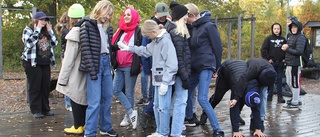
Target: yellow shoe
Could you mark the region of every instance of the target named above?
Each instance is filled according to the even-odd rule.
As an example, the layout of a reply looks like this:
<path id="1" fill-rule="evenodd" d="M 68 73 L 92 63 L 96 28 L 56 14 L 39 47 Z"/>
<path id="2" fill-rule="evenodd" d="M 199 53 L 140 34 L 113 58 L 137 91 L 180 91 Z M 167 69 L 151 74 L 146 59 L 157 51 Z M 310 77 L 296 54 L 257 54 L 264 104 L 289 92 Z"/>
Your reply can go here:
<path id="1" fill-rule="evenodd" d="M 64 133 L 69 134 L 83 134 L 84 133 L 84 129 L 83 126 L 81 126 L 76 129 L 75 128 L 73 125 L 71 128 L 66 128 L 64 129 Z"/>

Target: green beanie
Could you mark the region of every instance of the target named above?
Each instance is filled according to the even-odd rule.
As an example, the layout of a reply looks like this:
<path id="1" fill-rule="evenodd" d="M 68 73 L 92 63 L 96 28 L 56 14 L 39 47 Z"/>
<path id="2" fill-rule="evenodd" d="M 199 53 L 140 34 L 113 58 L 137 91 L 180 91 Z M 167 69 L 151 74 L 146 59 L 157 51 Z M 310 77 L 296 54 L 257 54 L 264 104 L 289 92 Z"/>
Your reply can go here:
<path id="1" fill-rule="evenodd" d="M 76 4 L 78 3 L 74 4 L 69 8 L 68 12 L 68 16 L 71 18 L 81 18 L 85 16 L 85 11 L 82 5 L 80 4 Z"/>

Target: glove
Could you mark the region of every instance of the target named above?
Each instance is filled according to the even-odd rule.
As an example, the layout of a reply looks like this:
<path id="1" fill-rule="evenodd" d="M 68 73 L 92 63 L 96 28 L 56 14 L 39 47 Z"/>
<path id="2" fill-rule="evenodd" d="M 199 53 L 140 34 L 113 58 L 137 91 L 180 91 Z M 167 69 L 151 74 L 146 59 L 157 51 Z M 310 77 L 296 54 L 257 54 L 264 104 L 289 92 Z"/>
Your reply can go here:
<path id="1" fill-rule="evenodd" d="M 182 80 L 182 86 L 184 89 L 188 89 L 189 88 L 188 81 L 189 80 Z"/>
<path id="2" fill-rule="evenodd" d="M 118 41 L 117 44 L 121 51 L 129 51 L 129 47 L 122 42 L 120 41 Z"/>
<path id="3" fill-rule="evenodd" d="M 161 84 L 159 88 L 159 95 L 165 95 L 168 89 L 168 85 L 166 85 L 162 83 Z"/>

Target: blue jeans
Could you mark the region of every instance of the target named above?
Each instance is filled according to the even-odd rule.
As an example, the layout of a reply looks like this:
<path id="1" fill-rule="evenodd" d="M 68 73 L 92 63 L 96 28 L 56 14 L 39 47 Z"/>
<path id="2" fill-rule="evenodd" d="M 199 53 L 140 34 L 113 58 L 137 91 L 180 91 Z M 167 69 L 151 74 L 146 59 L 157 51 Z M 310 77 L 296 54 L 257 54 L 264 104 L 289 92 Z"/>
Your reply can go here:
<path id="1" fill-rule="evenodd" d="M 172 93 L 172 86 L 170 85 L 169 84 L 167 93 L 164 95 L 159 95 L 159 87 L 161 86 L 155 86 L 154 103 L 154 112 L 156 124 L 157 128 L 156 127 L 156 132 L 160 133 L 161 135 L 168 136 L 170 131 L 170 108 Z"/>
<path id="2" fill-rule="evenodd" d="M 173 108 L 172 121 L 171 132 L 171 136 L 181 136 L 182 130 L 183 130 L 184 120 L 186 105 L 187 105 L 188 91 L 182 87 L 182 82 L 180 77 L 177 77 L 175 81 L 175 90 L 173 94 Z"/>
<path id="3" fill-rule="evenodd" d="M 100 130 L 104 132 L 109 131 L 112 129 L 111 120 L 111 114 L 112 92 L 113 87 L 112 82 L 112 78 L 110 65 L 109 56 L 102 56 L 101 54 L 100 59 L 100 64 L 99 73 L 97 74 L 98 78 L 97 80 L 92 80 L 88 72 L 87 77 L 87 96 L 88 106 L 86 110 L 85 134 L 87 136 L 96 136 L 97 127 L 98 123 L 98 118 L 100 118 L 99 121 L 99 126 Z M 100 117 L 99 115 L 100 112 Z"/>
<path id="4" fill-rule="evenodd" d="M 208 117 L 209 120 L 213 131 L 221 131 L 221 129 L 220 127 L 216 116 L 214 110 L 209 102 L 208 97 L 208 92 L 210 84 L 211 79 L 213 74 L 213 71 L 209 70 L 203 70 L 199 73 L 194 73 L 190 75 L 188 83 L 189 83 L 188 96 L 187 106 L 186 111 L 186 117 L 187 119 L 191 119 L 193 116 L 193 108 L 192 95 L 196 87 L 198 86 L 198 101 L 200 105 Z"/>
<path id="5" fill-rule="evenodd" d="M 142 66 L 141 68 L 141 76 L 140 74 L 141 78 L 140 76 L 141 82 L 141 86 L 142 96 L 144 100 L 147 100 L 148 96 L 148 91 L 147 93 L 148 89 L 148 75 L 144 73 L 143 68 Z"/>
<path id="6" fill-rule="evenodd" d="M 68 96 L 64 96 L 65 104 L 66 107 L 71 107 L 71 102 L 69 97 Z"/>
<path id="7" fill-rule="evenodd" d="M 134 104 L 134 90 L 136 82 L 137 76 L 131 76 L 130 73 L 131 67 L 128 67 L 124 68 L 118 68 L 115 70 L 115 74 L 113 82 L 113 87 L 114 87 L 113 91 L 113 95 L 117 98 L 126 110 L 127 115 L 128 114 L 131 114 L 133 110 Z M 125 86 L 125 95 L 122 91 L 123 86 Z"/>
<path id="8" fill-rule="evenodd" d="M 260 96 L 260 106 L 259 104 L 258 108 L 260 112 L 260 115 L 261 121 L 265 121 L 264 120 L 266 113 L 267 101 L 268 91 L 268 87 L 260 87 L 260 94 L 259 92 Z"/>

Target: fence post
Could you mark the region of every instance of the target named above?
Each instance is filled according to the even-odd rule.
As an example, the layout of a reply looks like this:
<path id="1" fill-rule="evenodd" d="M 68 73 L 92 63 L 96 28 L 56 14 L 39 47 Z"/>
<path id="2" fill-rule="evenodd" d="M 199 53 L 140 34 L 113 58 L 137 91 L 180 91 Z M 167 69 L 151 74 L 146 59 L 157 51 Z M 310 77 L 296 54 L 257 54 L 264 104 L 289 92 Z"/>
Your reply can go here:
<path id="1" fill-rule="evenodd" d="M 254 32 L 255 24 L 255 18 L 254 14 L 252 14 L 251 19 L 251 58 L 254 58 L 254 50 L 255 52 L 254 40 L 255 30 Z"/>
<path id="2" fill-rule="evenodd" d="M 241 13 L 238 17 L 238 60 L 241 60 L 241 48 L 242 50 L 241 43 L 241 38 L 242 40 L 241 32 L 242 34 L 241 27 L 241 23 L 242 25 L 241 18 L 242 18 L 241 15 Z"/>
<path id="3" fill-rule="evenodd" d="M 0 4 L 0 13 L 1 11 L 0 16 L 0 79 L 4 78 L 3 77 L 3 61 L 2 46 L 2 7 Z"/>
<path id="4" fill-rule="evenodd" d="M 232 25 L 231 23 L 233 22 L 228 22 L 228 32 L 227 33 L 228 37 L 228 41 L 227 45 L 228 49 L 228 57 L 227 57 L 230 61 L 231 57 L 231 31 L 232 27 L 231 29 Z"/>

